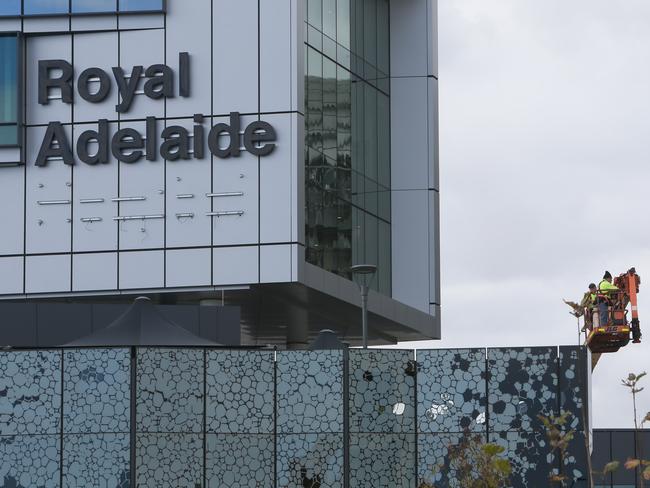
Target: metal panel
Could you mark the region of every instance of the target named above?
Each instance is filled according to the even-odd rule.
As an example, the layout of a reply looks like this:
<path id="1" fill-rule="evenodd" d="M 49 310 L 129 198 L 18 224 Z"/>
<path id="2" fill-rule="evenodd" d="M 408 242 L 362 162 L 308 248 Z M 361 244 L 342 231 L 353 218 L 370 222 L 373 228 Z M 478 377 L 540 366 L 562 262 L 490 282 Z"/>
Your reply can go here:
<path id="1" fill-rule="evenodd" d="M 206 286 L 211 284 L 211 249 L 204 249 L 170 250 L 166 251 L 166 287 L 172 287 Z"/>
<path id="2" fill-rule="evenodd" d="M 104 31 L 102 30 L 113 31 L 117 29 L 117 16 L 113 15 L 94 15 L 90 16 L 71 16 L 71 27 L 72 31 Z"/>
<path id="3" fill-rule="evenodd" d="M 47 124 L 52 121 L 67 123 L 71 122 L 72 112 L 72 105 L 64 103 L 61 99 L 61 90 L 54 89 L 49 92 L 51 99 L 47 105 L 39 105 L 38 89 L 39 83 L 38 70 L 39 60 L 62 60 L 72 63 L 72 39 L 70 35 L 53 35 L 51 36 L 32 36 L 25 39 L 26 51 L 25 55 L 26 63 L 26 124 Z M 28 23 L 36 20 L 44 21 L 50 25 L 56 25 L 55 19 L 29 19 L 24 21 L 26 29 Z M 57 76 L 56 70 L 51 76 Z M 65 20 L 67 30 L 68 20 Z"/>
<path id="4" fill-rule="evenodd" d="M 431 129 L 429 125 L 428 94 L 428 85 L 427 78 L 393 78 L 391 84 L 391 190 L 404 190 L 425 189 L 429 188 L 429 177 L 431 162 L 428 152 L 429 133 Z"/>
<path id="5" fill-rule="evenodd" d="M 488 349 L 488 363 L 489 367 L 488 390 L 489 427 L 491 432 L 506 431 L 514 431 L 539 432 L 544 430 L 538 415 L 558 415 L 558 380 L 557 367 L 558 353 L 555 347 L 533 347 L 531 348 L 514 348 Z"/>
<path id="6" fill-rule="evenodd" d="M 78 487 L 124 486 L 124 481 L 128 480 L 130 456 L 130 434 L 94 434 L 92 435 L 65 435 L 63 453 L 63 486 Z"/>
<path id="7" fill-rule="evenodd" d="M 478 443 L 483 443 L 487 441 L 485 433 L 468 435 L 463 433 L 438 433 L 434 434 L 419 434 L 417 440 L 418 446 L 418 487 L 453 487 L 458 480 L 458 476 L 449 456 L 451 448 L 459 446 L 464 442 L 474 446 Z"/>
<path id="8" fill-rule="evenodd" d="M 198 113 L 207 115 L 211 115 L 211 99 L 212 95 L 211 78 L 212 55 L 211 32 L 211 0 L 193 0 L 192 8 L 187 8 L 187 0 L 167 0 L 166 33 L 166 43 L 167 61 L 174 71 L 175 77 L 175 87 L 179 87 L 178 55 L 182 52 L 190 53 L 191 73 L 190 98 L 179 98 L 176 88 L 175 98 L 167 99 L 167 117 L 188 117 Z"/>
<path id="9" fill-rule="evenodd" d="M 226 114 L 232 111 L 238 111 L 244 113 L 258 113 L 258 0 L 213 0 L 213 14 L 214 76 L 213 94 L 214 98 L 214 114 Z"/>
<path id="10" fill-rule="evenodd" d="M 438 191 L 428 190 L 428 205 L 429 209 L 428 218 L 429 237 L 428 241 L 429 255 L 429 297 L 430 303 L 437 304 L 441 304 L 440 287 L 440 224 L 439 195 Z"/>
<path id="11" fill-rule="evenodd" d="M 422 433 L 449 432 L 463 433 L 468 432 L 486 432 L 486 361 L 484 349 L 440 349 L 438 350 L 417 350 L 418 372 L 417 378 L 418 412 L 418 431 Z"/>
<path id="12" fill-rule="evenodd" d="M 133 289 L 162 288 L 164 285 L 164 251 L 140 251 L 138 252 L 123 252 L 119 253 L 119 289 Z"/>
<path id="13" fill-rule="evenodd" d="M 391 76 L 395 77 L 416 76 L 427 76 L 430 63 L 429 58 L 437 46 L 429 46 L 428 26 L 432 23 L 430 19 L 432 13 L 429 9 L 430 0 L 411 0 L 407 1 L 390 2 Z"/>
<path id="14" fill-rule="evenodd" d="M 349 390 L 350 432 L 383 434 L 392 433 L 404 433 L 415 432 L 415 367 L 413 351 L 391 350 L 363 350 L 352 349 L 350 353 Z"/>
<path id="15" fill-rule="evenodd" d="M 261 163 L 258 158 L 243 150 L 238 158 L 222 159 L 214 158 L 213 165 L 213 191 L 216 195 L 233 194 L 232 196 L 219 196 L 213 197 L 213 212 L 232 211 L 244 211 L 241 215 L 212 216 L 213 236 L 213 245 L 228 245 L 257 244 L 259 240 L 259 167 Z M 256 119 L 252 117 L 241 117 L 241 126 L 245 127 Z M 229 118 L 215 118 L 213 123 L 229 123 Z M 273 156 L 268 156 L 264 164 L 273 164 Z"/>
<path id="16" fill-rule="evenodd" d="M 58 488 L 60 476 L 60 435 L 25 435 L 0 438 L 0 479 L 16 486 L 54 488 Z"/>
<path id="17" fill-rule="evenodd" d="M 27 293 L 69 292 L 71 288 L 71 279 L 70 275 L 71 269 L 71 259 L 70 255 L 54 255 L 50 256 L 26 256 L 26 267 L 25 288 Z"/>
<path id="18" fill-rule="evenodd" d="M 0 255 L 7 254 L 22 254 L 24 243 L 24 188 L 25 170 L 23 166 L 0 168 L 0 208 L 4 210 L 0 214 L 0 228 L 2 228 L 0 235 Z"/>
<path id="19" fill-rule="evenodd" d="M 260 283 L 273 283 L 288 282 L 292 281 L 292 252 L 291 245 L 264 245 L 260 247 Z"/>
<path id="20" fill-rule="evenodd" d="M 74 60 L 76 80 L 75 87 L 78 91 L 78 76 L 85 70 L 92 67 L 100 68 L 108 75 L 112 85 L 110 92 L 104 101 L 97 103 L 90 103 L 75 93 L 75 102 L 73 108 L 74 119 L 75 123 L 86 122 L 95 122 L 100 119 L 116 120 L 117 114 L 115 108 L 118 103 L 118 88 L 111 69 L 119 65 L 118 56 L 118 32 L 108 32 L 106 33 L 78 34 L 74 36 Z M 95 93 L 100 85 L 96 81 L 88 84 L 91 93 Z M 111 127 L 111 134 L 115 133 L 115 127 Z M 99 57 L 97 53 L 103 53 Z M 130 66 L 125 69 L 130 70 Z"/>
<path id="21" fill-rule="evenodd" d="M 165 60 L 164 51 L 164 30 L 144 30 L 122 31 L 120 35 L 120 64 L 126 75 L 130 75 L 134 66 L 143 66 L 145 70 L 152 64 L 164 64 Z M 136 94 L 129 110 L 122 115 L 122 119 L 143 119 L 147 117 L 163 117 L 165 105 L 163 99 L 153 100 L 143 94 L 145 81 L 144 77 L 138 84 L 137 92 L 142 94 Z M 124 29 L 123 21 L 131 16 L 121 16 L 120 21 L 120 29 Z"/>
<path id="22" fill-rule="evenodd" d="M 526 488 L 535 488 L 548 485 L 551 474 L 557 474 L 557 468 L 558 462 L 555 455 L 551 450 L 543 430 L 536 431 L 502 432 L 489 440 L 505 448 L 504 454 L 510 462 L 512 472 L 510 479 L 512 486 Z"/>
<path id="23" fill-rule="evenodd" d="M 427 78 L 428 90 L 427 104 L 428 112 L 428 158 L 429 188 L 439 190 L 439 98 L 438 80 L 434 78 Z"/>
<path id="24" fill-rule="evenodd" d="M 260 112 L 275 112 L 292 110 L 292 92 L 297 89 L 297 84 L 302 83 L 301 77 L 297 76 L 292 69 L 293 62 L 292 39 L 303 26 L 292 26 L 292 0 L 259 0 L 260 30 L 259 29 L 260 40 Z"/>
<path id="25" fill-rule="evenodd" d="M 72 256 L 73 281 L 72 286 L 74 291 L 82 291 L 113 290 L 117 289 L 117 253 L 100 253 L 96 254 L 76 254 Z"/>
<path id="26" fill-rule="evenodd" d="M 60 17 L 38 18 L 25 18 L 23 21 L 23 32 L 28 33 L 38 33 L 61 32 L 69 31 L 69 20 L 65 15 Z"/>
<path id="27" fill-rule="evenodd" d="M 73 169 L 73 176 L 74 182 L 72 190 L 73 240 L 73 252 L 84 251 L 117 250 L 118 225 L 113 219 L 118 213 L 118 204 L 111 200 L 117 196 L 118 180 L 118 161 L 110 154 L 108 164 L 89 165 L 79 161 Z M 75 144 L 82 132 L 88 130 L 98 130 L 97 125 L 75 125 L 73 129 Z M 98 147 L 97 143 L 92 143 L 88 145 L 91 154 L 97 151 Z M 116 133 L 118 124 L 109 124 L 109 133 Z"/>
<path id="28" fill-rule="evenodd" d="M 34 166 L 46 129 L 42 127 L 31 127 L 27 129 L 26 204 L 26 253 L 35 253 L 71 252 L 71 234 L 72 202 L 71 198 L 72 174 L 71 167 L 65 164 L 60 160 L 50 160 L 45 167 Z M 71 126 L 65 126 L 64 130 L 70 142 L 72 133 Z"/>
<path id="29" fill-rule="evenodd" d="M 303 434 L 278 435 L 277 440 L 277 486 L 283 488 L 325 486 L 329 488 L 343 488 L 344 484 L 343 435 L 328 433 L 307 433 Z"/>
<path id="30" fill-rule="evenodd" d="M 296 151 L 292 150 L 297 140 L 297 123 L 296 114 L 267 115 L 263 118 L 274 127 L 277 133 L 278 143 L 272 155 L 264 158 L 260 158 L 260 189 L 259 193 L 260 203 L 260 243 L 290 242 L 296 233 L 292 228 L 298 224 L 293 217 L 293 210 L 297 205 L 295 198 L 295 186 L 304 184 L 304 180 L 298 180 L 297 168 L 299 164 L 303 165 L 302 157 L 298 163 Z"/>
<path id="31" fill-rule="evenodd" d="M 243 247 L 227 247 L 217 248 L 213 250 L 213 285 L 229 285 L 250 284 L 259 282 L 259 246 L 245 246 Z"/>
<path id="32" fill-rule="evenodd" d="M 22 157 L 20 148 L 8 147 L 0 147 L 0 167 L 5 164 L 9 165 L 22 163 Z"/>
<path id="33" fill-rule="evenodd" d="M 430 268 L 428 190 L 419 190 L 417 191 L 398 191 L 392 192 L 392 298 L 422 311 L 429 312 L 430 295 L 429 290 Z"/>
<path id="34" fill-rule="evenodd" d="M 125 15 L 119 16 L 118 23 L 119 29 L 123 31 L 132 30 L 159 29 L 163 29 L 165 25 L 165 15 L 160 13 L 153 13 L 149 14 Z"/>
<path id="35" fill-rule="evenodd" d="M 5 346 L 28 347 L 38 345 L 37 322 L 37 311 L 35 303 L 23 301 L 18 303 L 6 302 L 2 302 L 0 306 L 0 312 L 3 318 L 0 322 L 0 345 Z"/>
<path id="36" fill-rule="evenodd" d="M 415 469 L 416 450 L 414 434 L 384 434 L 378 435 L 374 434 L 352 433 L 350 441 L 350 488 L 378 487 L 382 486 L 394 488 L 416 488 Z"/>
<path id="37" fill-rule="evenodd" d="M 165 211 L 165 164 L 159 157 L 157 161 L 150 161 L 143 159 L 134 164 L 120 163 L 119 176 L 120 194 L 115 196 L 125 200 L 119 202 L 119 216 L 122 218 L 143 217 L 132 220 L 119 221 L 118 228 L 119 249 L 137 249 L 160 248 L 164 247 Z M 131 122 L 128 126 L 143 134 L 145 133 L 145 122 Z"/>
<path id="38" fill-rule="evenodd" d="M 92 330 L 92 307 L 87 304 L 78 304 L 72 307 L 64 303 L 56 303 L 47 302 L 37 304 L 37 334 L 40 347 L 49 347 L 60 346 L 82 337 L 89 335 Z"/>
<path id="39" fill-rule="evenodd" d="M 0 257 L 0 278 L 0 295 L 15 295 L 23 292 L 23 267 L 25 259 L 24 257 Z"/>
<path id="40" fill-rule="evenodd" d="M 211 186 L 212 159 L 206 143 L 204 147 L 204 159 L 179 160 L 166 162 L 166 247 L 210 246 L 212 237 L 212 218 L 206 215 L 212 209 L 212 198 L 207 196 L 211 191 Z M 167 122 L 167 126 L 176 125 L 186 128 L 191 135 L 194 131 L 194 122 L 190 120 L 176 120 Z M 210 128 L 211 119 L 207 118 L 203 125 L 206 135 Z M 195 138 L 191 138 L 190 143 L 194 144 Z"/>

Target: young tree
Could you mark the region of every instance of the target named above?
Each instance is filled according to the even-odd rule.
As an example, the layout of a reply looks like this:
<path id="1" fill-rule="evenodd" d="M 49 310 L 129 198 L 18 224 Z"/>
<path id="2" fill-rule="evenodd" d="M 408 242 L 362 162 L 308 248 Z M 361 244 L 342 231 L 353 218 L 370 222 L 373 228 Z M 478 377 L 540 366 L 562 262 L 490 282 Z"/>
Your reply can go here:
<path id="1" fill-rule="evenodd" d="M 643 454 L 639 443 L 640 435 L 638 423 L 636 398 L 637 394 L 644 390 L 644 387 L 639 387 L 639 382 L 647 373 L 643 372 L 639 374 L 630 373 L 627 378 L 622 380 L 622 385 L 630 390 L 633 398 L 633 409 L 636 447 L 637 459 L 628 459 L 625 464 L 626 469 L 632 470 L 633 468 L 637 473 L 637 483 L 640 488 L 644 488 L 644 480 L 650 480 L 650 461 L 643 460 Z M 650 421 L 650 411 L 641 422 L 641 427 L 646 421 Z"/>
<path id="2" fill-rule="evenodd" d="M 564 411 L 558 416 L 551 414 L 549 416 L 539 415 L 538 418 L 542 421 L 551 450 L 551 454 L 557 454 L 559 458 L 559 466 L 563 466 L 565 455 L 568 448 L 576 433 L 575 429 L 568 429 L 572 415 L 569 411 Z M 552 486 L 554 484 L 564 487 L 568 477 L 560 472 L 556 473 L 553 469 L 549 475 L 549 480 Z"/>

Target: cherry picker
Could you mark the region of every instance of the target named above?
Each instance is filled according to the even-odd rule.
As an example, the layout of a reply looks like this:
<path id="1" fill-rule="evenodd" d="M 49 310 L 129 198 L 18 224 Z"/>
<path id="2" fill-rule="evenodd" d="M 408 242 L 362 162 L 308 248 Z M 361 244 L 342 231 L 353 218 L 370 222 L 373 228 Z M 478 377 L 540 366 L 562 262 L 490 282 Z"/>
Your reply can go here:
<path id="1" fill-rule="evenodd" d="M 585 343 L 589 348 L 592 354 L 592 370 L 603 353 L 617 352 L 621 347 L 625 347 L 630 342 L 641 343 L 641 333 L 638 312 L 637 297 L 641 280 L 634 267 L 614 278 L 613 283 L 617 290 L 612 289 L 605 292 L 599 289 L 596 295 L 596 303 L 587 307 L 579 313 L 573 313 L 577 316 L 584 314 L 585 318 Z M 599 304 L 606 303 L 607 311 L 607 320 L 603 323 L 599 309 Z M 631 317 L 628 320 L 628 304 Z"/>

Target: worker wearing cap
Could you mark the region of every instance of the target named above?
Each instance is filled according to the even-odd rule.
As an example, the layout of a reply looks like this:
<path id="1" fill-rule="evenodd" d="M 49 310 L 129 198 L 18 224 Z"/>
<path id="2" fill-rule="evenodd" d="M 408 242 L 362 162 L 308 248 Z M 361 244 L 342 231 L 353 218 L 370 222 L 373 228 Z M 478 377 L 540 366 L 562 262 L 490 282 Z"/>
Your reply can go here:
<path id="1" fill-rule="evenodd" d="M 600 316 L 600 325 L 603 326 L 608 324 L 608 307 L 610 302 L 609 297 L 610 293 L 619 290 L 619 288 L 612 284 L 612 275 L 607 271 L 606 271 L 601 282 L 599 283 L 598 290 L 598 297 L 597 299 Z"/>
<path id="2" fill-rule="evenodd" d="M 587 328 L 591 329 L 592 323 L 592 312 L 597 303 L 597 295 L 598 289 L 594 283 L 590 283 L 588 287 L 588 291 L 583 295 L 583 298 L 580 304 L 581 310 L 585 316 L 585 328 L 583 328 L 583 332 Z"/>

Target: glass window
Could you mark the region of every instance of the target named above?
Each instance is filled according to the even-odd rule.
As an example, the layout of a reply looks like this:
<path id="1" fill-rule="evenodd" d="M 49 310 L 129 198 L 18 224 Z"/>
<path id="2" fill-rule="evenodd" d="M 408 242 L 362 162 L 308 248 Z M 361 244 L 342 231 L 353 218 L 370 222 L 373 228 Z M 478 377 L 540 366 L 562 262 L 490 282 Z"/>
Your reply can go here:
<path id="1" fill-rule="evenodd" d="M 69 12 L 69 0 L 24 0 L 24 14 L 27 15 L 54 14 L 65 14 Z"/>
<path id="2" fill-rule="evenodd" d="M 92 13 L 115 12 L 117 9 L 117 0 L 72 0 L 72 13 Z"/>
<path id="3" fill-rule="evenodd" d="M 18 136 L 18 110 L 19 102 L 18 98 L 19 88 L 18 55 L 19 41 L 17 36 L 13 35 L 11 36 L 0 36 L 0 59 L 3 61 L 0 64 L 0 146 L 10 146 L 17 145 L 19 141 Z"/>
<path id="4" fill-rule="evenodd" d="M 21 4 L 20 0 L 2 0 L 0 3 L 0 16 L 17 16 L 21 14 Z"/>
<path id="5" fill-rule="evenodd" d="M 164 6 L 164 0 L 119 0 L 119 10 L 124 12 L 133 11 L 162 11 Z"/>

